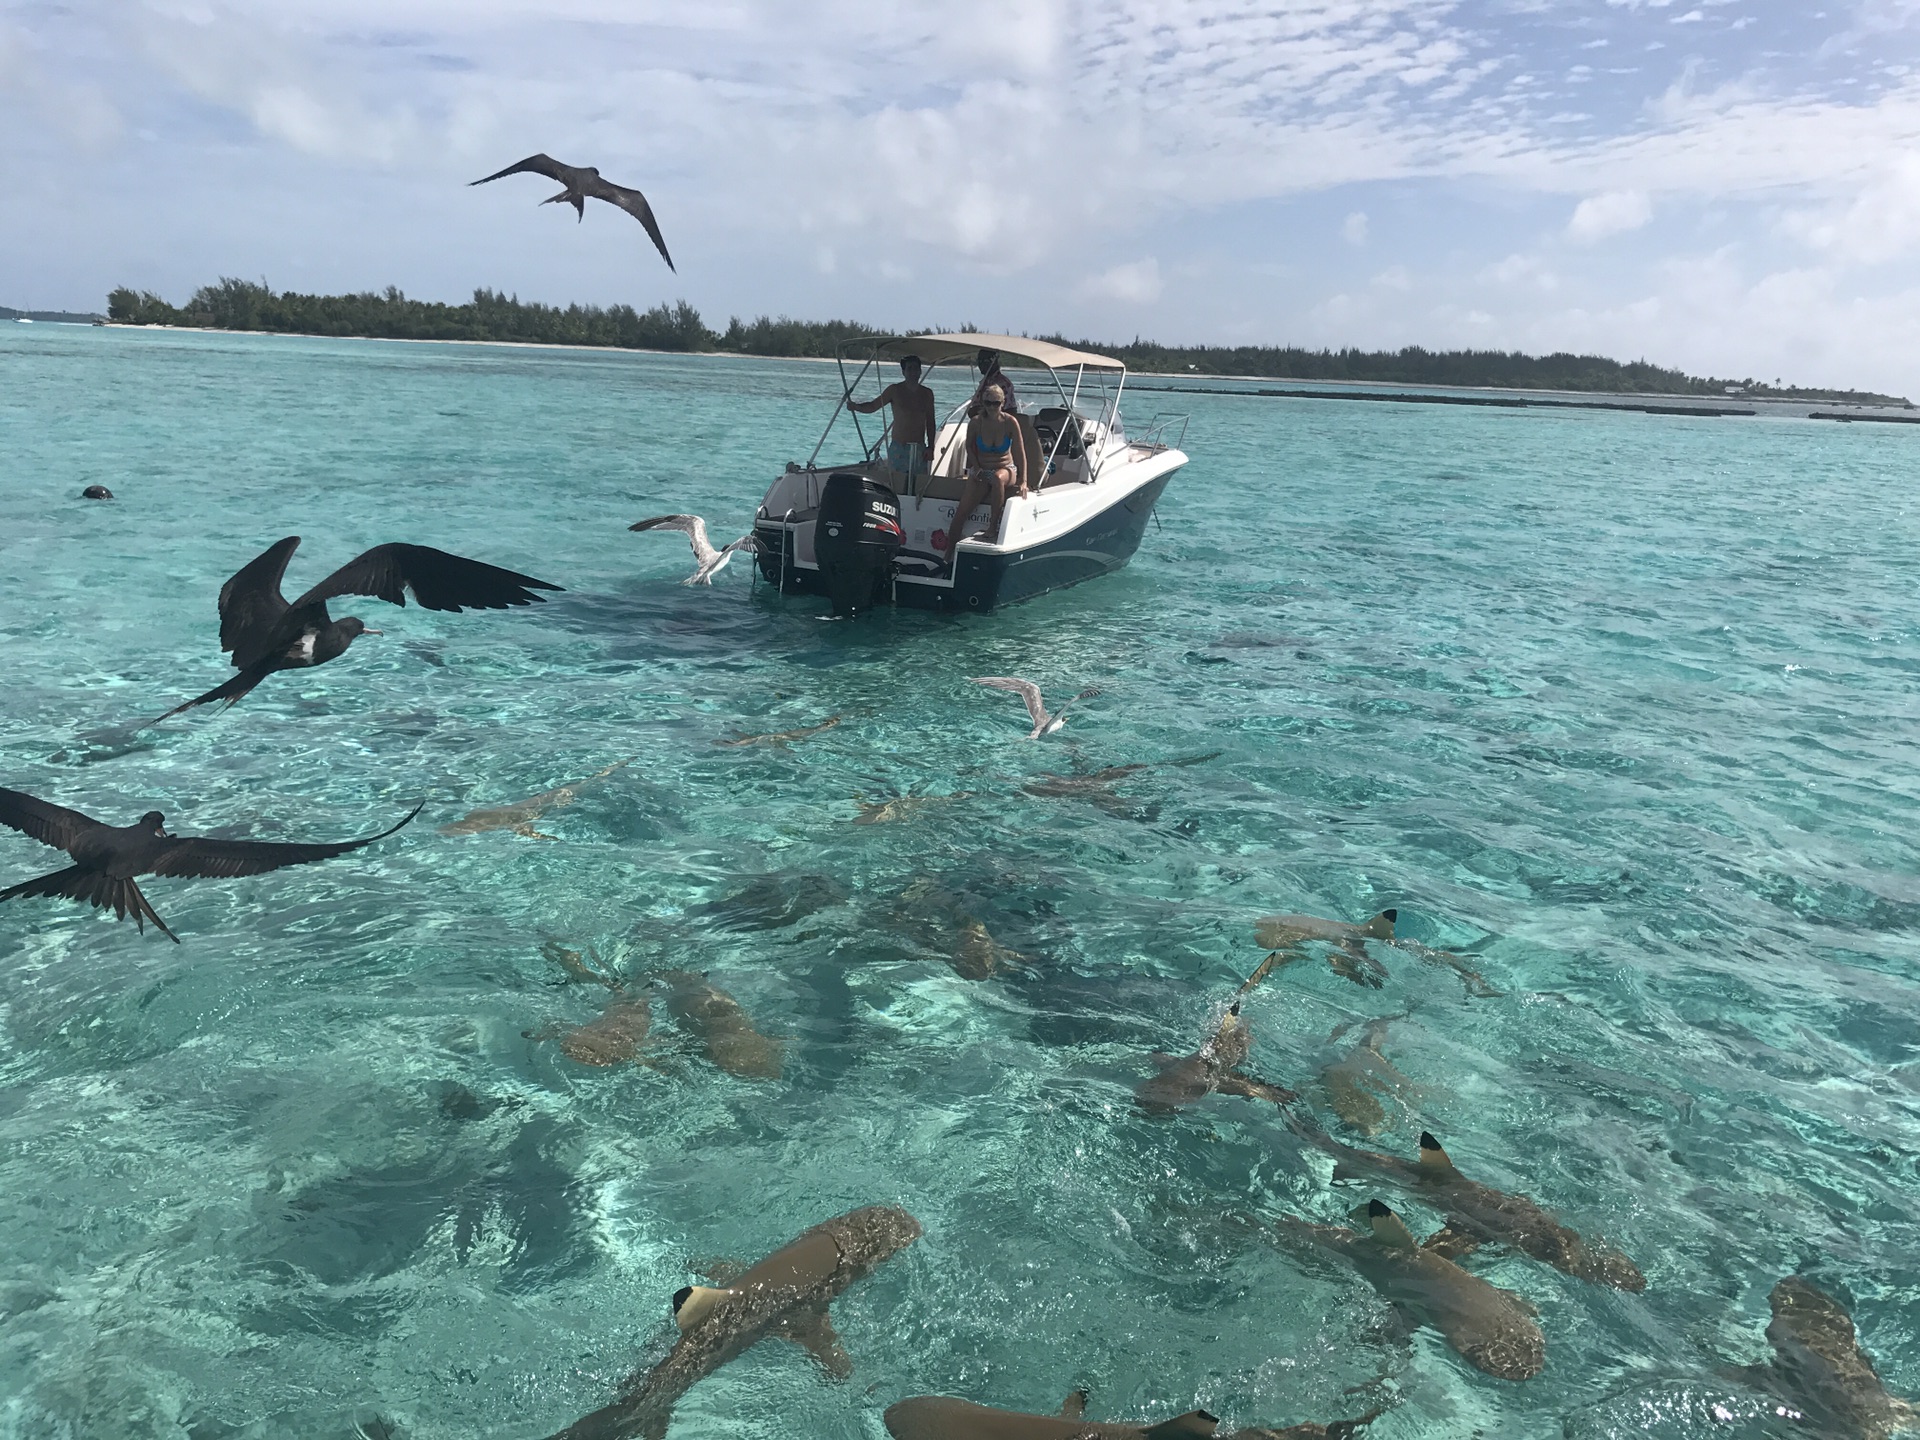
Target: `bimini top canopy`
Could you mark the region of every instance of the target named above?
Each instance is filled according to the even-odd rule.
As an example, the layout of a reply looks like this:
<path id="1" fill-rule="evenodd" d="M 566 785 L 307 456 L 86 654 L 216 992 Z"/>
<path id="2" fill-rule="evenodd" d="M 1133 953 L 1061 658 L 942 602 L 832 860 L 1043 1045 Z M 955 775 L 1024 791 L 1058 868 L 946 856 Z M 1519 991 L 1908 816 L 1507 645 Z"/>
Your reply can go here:
<path id="1" fill-rule="evenodd" d="M 1125 363 L 1112 358 L 1075 350 L 1047 341 L 1023 337 L 967 332 L 955 334 L 935 334 L 893 337 L 874 343 L 874 355 L 896 360 L 912 353 L 930 365 L 956 360 L 970 360 L 982 349 L 1031 360 L 1051 369 L 1065 369 L 1083 366 L 1090 369 L 1124 371 Z"/>

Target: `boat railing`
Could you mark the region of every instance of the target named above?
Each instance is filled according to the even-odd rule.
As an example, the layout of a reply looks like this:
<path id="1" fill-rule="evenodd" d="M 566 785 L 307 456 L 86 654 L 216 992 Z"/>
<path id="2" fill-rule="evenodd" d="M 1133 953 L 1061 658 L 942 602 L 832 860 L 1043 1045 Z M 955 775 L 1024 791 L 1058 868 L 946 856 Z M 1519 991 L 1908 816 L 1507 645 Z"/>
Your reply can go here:
<path id="1" fill-rule="evenodd" d="M 1190 420 L 1190 414 L 1164 412 L 1156 414 L 1138 434 L 1129 437 L 1130 444 L 1155 452 L 1181 448 L 1184 444 L 1187 427 Z"/>

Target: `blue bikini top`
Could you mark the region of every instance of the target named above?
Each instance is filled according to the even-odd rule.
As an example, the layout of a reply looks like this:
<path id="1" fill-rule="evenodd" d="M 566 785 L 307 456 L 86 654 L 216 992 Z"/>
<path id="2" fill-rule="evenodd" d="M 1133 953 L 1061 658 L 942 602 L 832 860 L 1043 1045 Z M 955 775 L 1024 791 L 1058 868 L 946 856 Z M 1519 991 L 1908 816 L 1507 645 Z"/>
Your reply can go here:
<path id="1" fill-rule="evenodd" d="M 1013 442 L 1013 436 L 1009 433 L 1000 444 L 991 446 L 986 443 L 983 438 L 976 437 L 974 441 L 978 453 L 983 454 L 1003 455 L 1009 453 Z"/>

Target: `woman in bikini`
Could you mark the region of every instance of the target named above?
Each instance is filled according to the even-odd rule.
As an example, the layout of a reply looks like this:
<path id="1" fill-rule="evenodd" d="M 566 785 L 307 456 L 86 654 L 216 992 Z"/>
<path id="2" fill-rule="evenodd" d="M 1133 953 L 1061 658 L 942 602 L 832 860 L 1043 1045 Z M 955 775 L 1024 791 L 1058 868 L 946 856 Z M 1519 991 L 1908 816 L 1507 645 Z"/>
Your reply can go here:
<path id="1" fill-rule="evenodd" d="M 987 529 L 974 534 L 996 540 L 999 535 L 1005 503 L 1010 494 L 1027 495 L 1029 491 L 1023 439 L 1016 421 L 1003 412 L 1004 390 L 992 384 L 983 391 L 983 410 L 970 421 L 965 441 L 967 472 L 947 540 L 950 556 L 961 539 L 970 538 L 964 528 L 973 511 L 984 500 L 990 501 L 992 509 Z"/>

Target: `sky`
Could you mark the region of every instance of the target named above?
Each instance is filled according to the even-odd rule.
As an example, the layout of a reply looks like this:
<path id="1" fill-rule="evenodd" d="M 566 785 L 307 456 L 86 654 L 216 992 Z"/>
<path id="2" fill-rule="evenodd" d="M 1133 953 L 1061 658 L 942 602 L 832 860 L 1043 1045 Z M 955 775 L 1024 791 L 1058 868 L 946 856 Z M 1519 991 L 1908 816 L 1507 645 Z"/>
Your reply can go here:
<path id="1" fill-rule="evenodd" d="M 1577 350 L 1739 378 L 1920 393 L 1920 0 L 1298 0 L 1274 4 L 1201 0 L 819 0 L 0 0 L 0 304 L 98 310 L 114 285 L 153 290 L 176 303 L 223 274 L 324 293 L 398 286 L 419 298 L 461 301 L 482 286 L 553 302 L 694 303 L 711 325 L 759 314 L 1175 342 Z M 581 225 L 538 176 L 465 183 L 540 150 L 646 192 L 680 268 L 670 273 L 630 217 L 595 203 Z"/>

